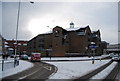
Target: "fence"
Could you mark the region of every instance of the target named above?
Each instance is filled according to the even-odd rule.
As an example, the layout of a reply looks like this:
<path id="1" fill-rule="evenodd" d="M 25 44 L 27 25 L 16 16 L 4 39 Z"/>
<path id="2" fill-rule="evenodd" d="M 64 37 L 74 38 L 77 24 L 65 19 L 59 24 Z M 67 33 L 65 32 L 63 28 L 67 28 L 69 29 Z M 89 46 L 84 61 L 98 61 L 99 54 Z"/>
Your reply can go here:
<path id="1" fill-rule="evenodd" d="M 17 59 L 6 60 L 2 59 L 3 60 L 0 60 L 1 69 L 2 71 L 12 68 L 14 68 L 19 65 L 19 60 Z"/>

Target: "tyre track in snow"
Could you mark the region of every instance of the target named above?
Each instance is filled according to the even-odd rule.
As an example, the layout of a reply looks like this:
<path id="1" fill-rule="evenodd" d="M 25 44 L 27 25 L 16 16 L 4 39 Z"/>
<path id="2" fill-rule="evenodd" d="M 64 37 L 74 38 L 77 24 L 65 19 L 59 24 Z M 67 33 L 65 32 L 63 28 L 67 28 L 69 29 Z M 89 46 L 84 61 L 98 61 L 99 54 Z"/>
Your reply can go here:
<path id="1" fill-rule="evenodd" d="M 120 70 L 120 62 L 117 63 L 117 64 L 107 77 L 103 80 L 102 81 L 110 80 L 111 81 L 120 81 L 116 79 L 117 74 L 119 74 Z"/>
<path id="2" fill-rule="evenodd" d="M 75 81 L 81 81 L 81 80 L 85 81 L 89 81 L 90 78 L 103 70 L 109 66 L 112 62 L 111 60 L 110 62 L 109 62 L 106 64 L 91 72 L 78 78 L 79 79 L 72 80 Z"/>

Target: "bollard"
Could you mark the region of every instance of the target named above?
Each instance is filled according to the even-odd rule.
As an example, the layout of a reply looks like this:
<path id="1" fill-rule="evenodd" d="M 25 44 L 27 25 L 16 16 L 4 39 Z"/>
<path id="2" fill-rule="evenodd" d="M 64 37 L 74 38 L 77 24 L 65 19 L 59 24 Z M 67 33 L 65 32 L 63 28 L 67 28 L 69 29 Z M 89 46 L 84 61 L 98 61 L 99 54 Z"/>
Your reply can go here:
<path id="1" fill-rule="evenodd" d="M 14 60 L 14 68 L 15 68 L 17 61 L 16 57 Z"/>
<path id="2" fill-rule="evenodd" d="M 17 65 L 19 65 L 19 60 L 17 60 Z"/>
<path id="3" fill-rule="evenodd" d="M 15 58 L 14 60 L 14 69 L 15 67 Z"/>
<path id="4" fill-rule="evenodd" d="M 92 64 L 94 64 L 94 60 L 92 60 Z"/>
<path id="5" fill-rule="evenodd" d="M 94 56 L 92 59 L 92 64 L 94 64 Z"/>
<path id="6" fill-rule="evenodd" d="M 2 60 L 2 72 L 4 69 L 3 70 L 4 67 L 4 60 Z"/>

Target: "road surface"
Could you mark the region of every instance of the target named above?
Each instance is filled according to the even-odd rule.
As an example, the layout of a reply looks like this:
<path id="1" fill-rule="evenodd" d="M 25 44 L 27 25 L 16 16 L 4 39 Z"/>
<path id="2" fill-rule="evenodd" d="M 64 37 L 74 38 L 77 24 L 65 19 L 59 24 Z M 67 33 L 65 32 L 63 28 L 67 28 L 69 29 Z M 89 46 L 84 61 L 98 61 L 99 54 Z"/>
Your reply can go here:
<path id="1" fill-rule="evenodd" d="M 43 62 L 33 62 L 34 65 L 35 66 L 27 70 L 17 74 L 7 77 L 3 78 L 2 81 L 44 81 L 49 78 L 49 76 L 53 73 L 57 72 L 57 67 L 54 66 Z M 86 74 L 86 75 L 74 80 L 75 81 L 83 80 L 84 78 L 84 81 L 89 81 L 90 78 L 98 73 L 104 69 L 112 63 L 112 61 L 110 61 L 110 62 L 102 66 L 96 70 L 90 73 Z M 120 72 L 119 67 L 120 69 L 120 63 L 118 63 L 116 68 L 114 68 L 112 72 L 105 78 L 108 79 L 112 79 L 111 81 L 116 81 L 113 79 L 116 79 L 118 81 L 120 81 Z M 107 57 L 106 59 L 108 59 Z M 119 70 L 119 74 L 118 72 Z M 118 79 L 119 77 L 119 80 Z"/>
<path id="2" fill-rule="evenodd" d="M 35 66 L 29 69 L 14 75 L 3 78 L 2 81 L 45 81 L 50 75 L 56 71 L 56 67 L 52 65 L 42 62 L 33 62 L 34 65 Z"/>
<path id="3" fill-rule="evenodd" d="M 119 69 L 119 70 L 117 75 L 115 79 L 118 81 L 120 81 L 120 68 L 117 69 Z M 120 61 L 119 63 L 119 67 L 120 67 Z"/>
<path id="4" fill-rule="evenodd" d="M 108 80 L 112 81 L 120 81 L 120 77 L 119 77 L 120 75 L 119 76 L 120 72 L 120 62 L 118 62 L 114 69 L 111 71 L 109 75 L 104 79 L 107 79 L 102 81 L 104 81 Z M 119 78 L 119 80 L 117 79 Z"/>

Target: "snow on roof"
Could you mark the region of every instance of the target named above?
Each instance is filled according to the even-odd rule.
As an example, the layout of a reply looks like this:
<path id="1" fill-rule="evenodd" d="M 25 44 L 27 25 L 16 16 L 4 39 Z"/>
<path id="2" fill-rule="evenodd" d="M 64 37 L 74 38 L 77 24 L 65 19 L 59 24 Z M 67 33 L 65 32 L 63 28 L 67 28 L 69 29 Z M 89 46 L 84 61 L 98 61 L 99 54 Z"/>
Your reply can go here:
<path id="1" fill-rule="evenodd" d="M 67 28 L 64 30 L 71 31 L 75 31 L 81 29 L 82 30 L 87 28 L 85 27 L 76 27 L 74 28 Z M 50 31 L 46 32 L 41 34 L 48 34 L 53 33 L 53 31 Z"/>
<path id="2" fill-rule="evenodd" d="M 98 31 L 92 31 L 92 33 L 96 32 Z"/>
<path id="3" fill-rule="evenodd" d="M 8 42 L 5 42 L 5 44 L 8 44 Z"/>
<path id="4" fill-rule="evenodd" d="M 81 28 L 79 27 L 75 27 L 77 28 L 67 28 L 64 30 L 71 31 L 75 31 Z"/>
<path id="5" fill-rule="evenodd" d="M 8 48 L 8 50 L 15 50 L 12 48 Z"/>
<path id="6" fill-rule="evenodd" d="M 7 45 L 5 45 L 5 47 L 10 47 Z"/>
<path id="7" fill-rule="evenodd" d="M 41 34 L 49 34 L 54 32 L 51 31 L 49 31 L 47 32 Z"/>
<path id="8" fill-rule="evenodd" d="M 95 31 L 92 31 L 92 33 L 97 33 L 99 30 Z"/>

